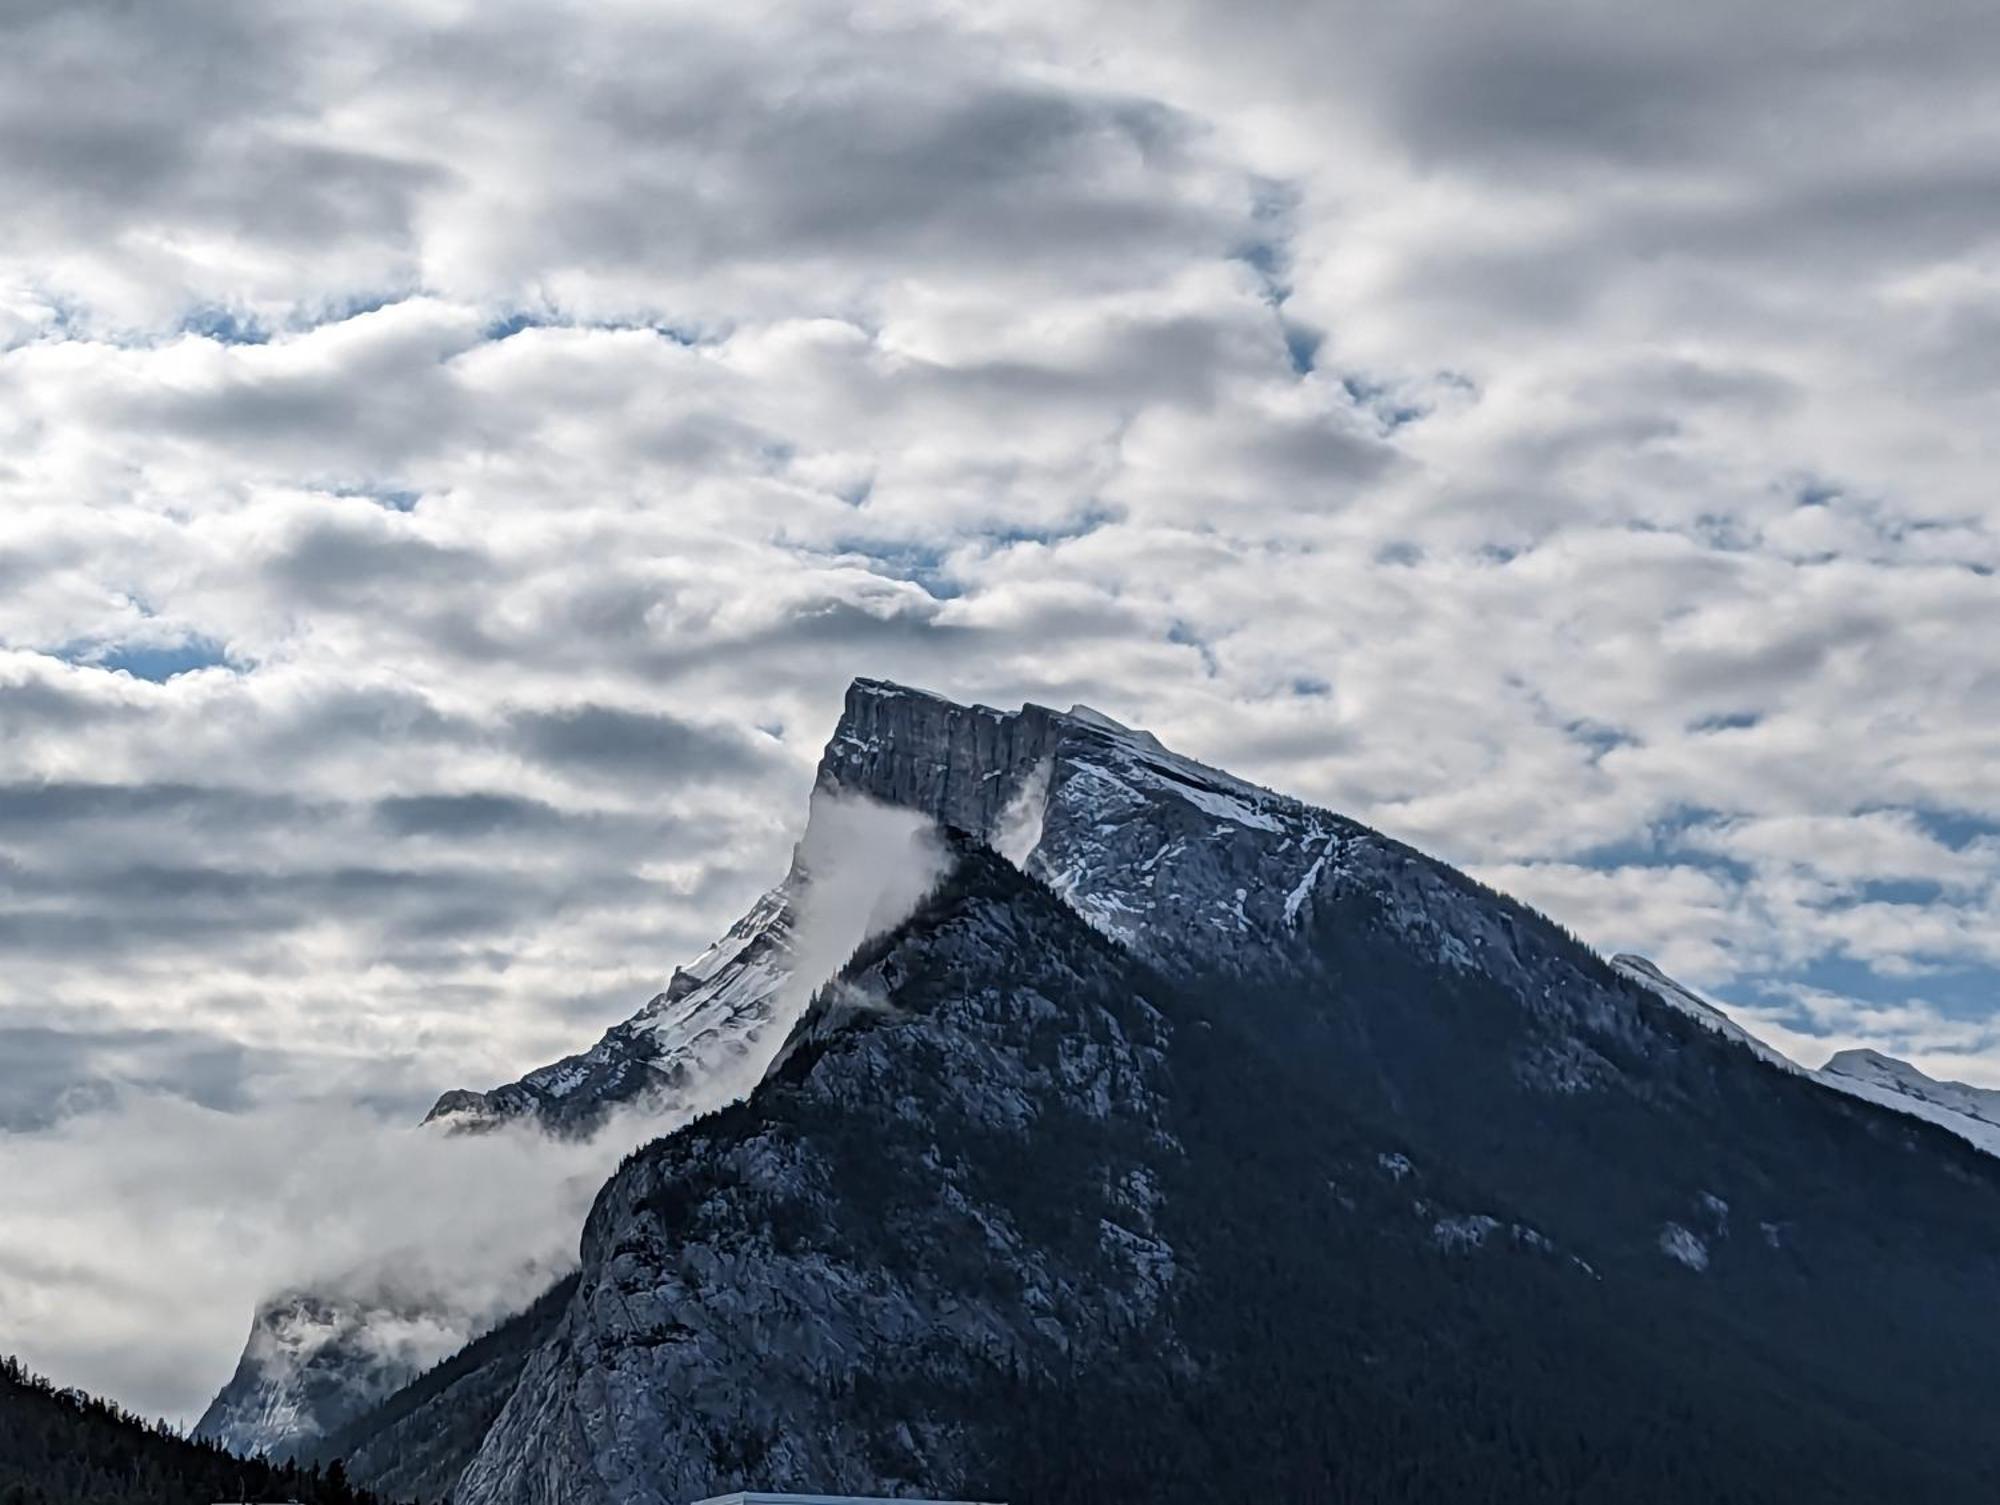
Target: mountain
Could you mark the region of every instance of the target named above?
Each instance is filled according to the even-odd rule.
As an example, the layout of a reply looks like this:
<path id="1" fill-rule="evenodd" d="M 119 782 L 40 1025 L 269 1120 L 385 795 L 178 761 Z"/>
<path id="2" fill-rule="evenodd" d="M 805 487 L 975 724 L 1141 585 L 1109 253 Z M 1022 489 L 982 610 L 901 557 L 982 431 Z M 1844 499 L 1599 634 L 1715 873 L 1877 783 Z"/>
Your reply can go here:
<path id="1" fill-rule="evenodd" d="M 1942 1126 L 1989 1153 L 2000 1156 L 2000 1091 L 1933 1079 L 1910 1064 L 1865 1048 L 1837 1052 L 1818 1071 L 1819 1078 L 1837 1089 Z"/>
<path id="2" fill-rule="evenodd" d="M 1806 1075 L 1828 1087 L 1941 1126 L 1990 1154 L 2000 1155 L 2000 1091 L 1935 1080 L 1908 1063 L 1866 1048 L 1838 1052 L 1814 1072 L 1800 1065 L 1737 1025 L 1723 1010 L 1671 978 L 1646 958 L 1623 953 L 1612 958 L 1612 967 L 1712 1029 L 1778 1066 Z"/>
<path id="3" fill-rule="evenodd" d="M 923 821 L 907 811 L 885 812 L 842 801 L 824 784 L 809 804 L 808 821 L 785 877 L 699 958 L 674 972 L 668 987 L 592 1047 L 490 1091 L 453 1090 L 442 1095 L 425 1120 L 441 1137 L 418 1153 L 447 1152 L 451 1135 L 509 1129 L 583 1138 L 602 1133 L 620 1111 L 663 1131 L 745 1094 L 754 1087 L 806 1004 L 812 983 L 830 973 L 870 928 L 875 908 L 915 902 L 884 888 L 900 865 L 883 861 L 920 832 Z M 260 1303 L 237 1368 L 199 1420 L 195 1435 L 239 1451 L 283 1458 L 324 1452 L 324 1441 L 408 1384 L 434 1362 L 506 1315 L 461 1298 L 380 1295 L 399 1283 L 370 1267 L 310 1291 L 284 1291 Z"/>
<path id="4" fill-rule="evenodd" d="M 431 1488 L 458 1472 L 457 1505 L 663 1505 L 743 1487 L 1062 1502 L 1247 1498 L 1875 1501 L 1987 1498 L 2000 1486 L 2000 1449 L 1982 1400 L 2000 1350 L 2000 1165 L 1935 1126 L 1788 1067 L 1519 904 L 1368 828 L 1192 763 L 1093 711 L 994 711 L 866 680 L 855 685 L 820 768 L 818 799 L 869 799 L 917 811 L 951 831 L 949 873 L 918 909 L 825 974 L 754 1092 L 629 1156 L 589 1214 L 577 1278 L 372 1431 L 376 1471 L 414 1455 Z"/>
<path id="5" fill-rule="evenodd" d="M 360 1412 L 327 1434 L 299 1445 L 305 1461 L 327 1465 L 340 1460 L 351 1474 L 392 1499 L 433 1501 L 445 1498 L 512 1392 L 528 1358 L 554 1330 L 576 1286 L 572 1275 L 553 1286 L 525 1310 L 504 1321 L 390 1396 L 385 1402 Z"/>
<path id="6" fill-rule="evenodd" d="M 1225 896 L 1214 914 L 1199 917 L 1249 936 L 1294 919 L 1339 820 L 1168 753 L 1157 741 L 1083 705 L 1061 714 L 1032 704 L 1013 714 L 963 706 L 886 682 L 856 681 L 843 719 L 822 760 L 815 788 L 822 795 L 852 793 L 930 815 L 1034 861 L 1035 868 L 1107 932 L 1132 945 L 1172 944 L 1157 912 L 1191 894 L 1234 893 L 1218 876 L 1233 861 L 1215 846 L 1215 828 L 1243 829 L 1256 838 L 1237 858 L 1273 847 L 1261 839 L 1288 822 L 1268 872 L 1263 857 L 1233 874 L 1256 890 L 1252 915 L 1235 913 Z M 819 825 L 813 821 L 787 875 L 699 959 L 676 971 L 667 989 L 583 1054 L 565 1058 L 487 1092 L 456 1090 L 443 1094 L 425 1121 L 463 1129 L 529 1115 L 556 1132 L 590 1132 L 617 1106 L 634 1103 L 667 1115 L 700 1101 L 718 1071 L 766 1063 L 805 1000 L 784 995 L 793 973 L 794 930 Z M 1262 882 L 1284 878 L 1282 915 L 1267 910 Z M 1183 864 L 1219 864 L 1215 872 L 1182 873 Z M 936 746 L 947 755 L 931 765 L 924 750 Z"/>
<path id="7" fill-rule="evenodd" d="M 285 1499 L 307 1505 L 373 1505 L 374 1495 L 351 1488 L 340 1471 L 281 1467 L 233 1456 L 216 1446 L 185 1440 L 159 1424 L 149 1424 L 111 1404 L 33 1376 L 13 1359 L 0 1358 L 0 1501 L 7 1505 L 201 1505 L 219 1499 Z"/>
<path id="8" fill-rule="evenodd" d="M 800 859 L 789 875 L 701 957 L 675 972 L 668 988 L 585 1053 L 564 1059 L 490 1092 L 445 1092 L 424 1121 L 447 1134 L 529 1124 L 563 1136 L 591 1136 L 621 1107 L 645 1112 L 667 1127 L 750 1089 L 779 1045 L 790 1017 L 779 1017 L 790 969 L 795 902 L 810 880 Z M 382 1299 L 376 1272 L 362 1270 L 319 1290 L 282 1292 L 259 1303 L 237 1369 L 197 1422 L 196 1435 L 242 1453 L 286 1457 L 317 1450 L 321 1440 L 382 1402 L 477 1332 L 479 1315 L 412 1298 Z"/>
<path id="9" fill-rule="evenodd" d="M 1672 978 L 1646 957 L 1621 952 L 1610 959 L 1611 969 L 1648 990 L 1708 1028 L 1782 1069 L 1798 1070 L 1796 1063 L 1736 1023 L 1723 1009 Z"/>
<path id="10" fill-rule="evenodd" d="M 588 1051 L 534 1070 L 519 1080 L 485 1092 L 458 1089 L 443 1094 L 424 1121 L 456 1130 L 476 1129 L 528 1115 L 556 1133 L 587 1134 L 600 1127 L 611 1109 L 633 1103 L 660 1115 L 689 1110 L 703 1101 L 714 1077 L 758 1056 L 758 1043 L 771 1029 L 781 990 L 790 976 L 796 897 L 806 877 L 796 860 L 793 871 L 698 959 L 676 970 L 668 987 L 631 1018 L 613 1027 Z"/>
<path id="11" fill-rule="evenodd" d="M 261 1302 L 236 1370 L 197 1422 L 194 1435 L 241 1455 L 288 1459 L 340 1423 L 383 1402 L 439 1358 L 471 1336 L 423 1300 L 357 1291 L 334 1296 L 305 1291 L 287 1292 Z"/>

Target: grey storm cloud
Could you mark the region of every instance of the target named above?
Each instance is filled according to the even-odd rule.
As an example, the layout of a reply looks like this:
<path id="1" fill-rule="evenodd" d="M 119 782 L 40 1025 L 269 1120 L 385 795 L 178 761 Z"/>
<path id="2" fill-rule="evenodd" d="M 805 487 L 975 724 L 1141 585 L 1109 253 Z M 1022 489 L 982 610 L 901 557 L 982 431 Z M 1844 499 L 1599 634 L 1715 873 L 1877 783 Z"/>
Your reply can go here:
<path id="1" fill-rule="evenodd" d="M 71 1260 L 81 1298 L 31 1330 L 18 1297 L 49 1265 L 0 1229 L 0 1327 L 68 1379 L 186 1412 L 227 1366 L 256 1295 L 369 1232 L 300 1214 L 298 1167 L 334 1178 L 381 1220 L 456 1205 L 426 1179 L 397 1180 L 402 1128 L 443 1087 L 511 1080 L 632 1012 L 784 870 L 848 678 L 897 677 L 992 703 L 1099 703 L 1193 754 L 1372 821 L 1532 900 L 1606 948 L 1644 949 L 1786 1040 L 1879 1044 L 1950 1078 L 2000 1081 L 2000 1046 L 1963 1001 L 2000 965 L 2000 539 L 1994 329 L 2000 326 L 2000 17 L 1960 0 L 1565 5 L 1305 0 L 626 7 L 35 3 L 0 4 L 0 1176 L 28 1188 L 18 1238 L 85 1254 L 124 1232 L 74 1224 L 65 1185 L 107 1186 L 135 1135 L 160 1156 L 161 1203 L 132 1209 L 184 1239 L 174 1272 Z M 230 1276 L 172 1209 L 234 1176 L 312 1239 L 253 1217 L 255 1257 Z M 569 1210 L 580 1161 L 499 1147 L 493 1181 Z M 147 1339 L 167 1274 L 186 1283 L 186 1319 Z M 445 1274 L 504 1288 L 467 1244 Z M 1834 967 L 1855 997 L 1805 986 Z"/>
<path id="2" fill-rule="evenodd" d="M 512 719 L 512 731 L 528 754 L 564 771 L 623 779 L 654 780 L 665 778 L 694 782 L 753 777 L 774 755 L 756 739 L 732 727 L 702 727 L 668 714 L 640 712 L 601 705 L 586 706 L 520 713 Z"/>
<path id="3" fill-rule="evenodd" d="M 123 1090 L 163 1091 L 217 1111 L 242 1110 L 253 1101 L 246 1082 L 259 1071 L 259 1053 L 228 1037 L 165 1029 L 60 1029 L 44 1025 L 10 1026 L 0 1021 L 0 1132 L 44 1129 L 69 1114 L 105 1110 Z"/>

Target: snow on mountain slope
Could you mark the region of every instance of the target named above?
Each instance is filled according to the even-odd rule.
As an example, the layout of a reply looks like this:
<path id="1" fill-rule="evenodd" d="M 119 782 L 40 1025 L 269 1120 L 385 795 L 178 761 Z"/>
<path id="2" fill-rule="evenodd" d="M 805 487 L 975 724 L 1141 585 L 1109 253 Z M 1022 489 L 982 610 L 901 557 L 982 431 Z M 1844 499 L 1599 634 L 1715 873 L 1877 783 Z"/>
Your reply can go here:
<path id="1" fill-rule="evenodd" d="M 1907 1063 L 1867 1048 L 1839 1051 L 1816 1071 L 1803 1067 L 1734 1022 L 1724 1011 L 1668 976 L 1647 958 L 1622 953 L 1612 958 L 1613 968 L 1723 1036 L 1735 1040 L 1764 1060 L 1836 1090 L 1944 1127 L 1983 1151 L 2000 1156 L 2000 1091 L 1935 1080 Z"/>
<path id="2" fill-rule="evenodd" d="M 1931 1130 L 1771 1060 L 1719 1012 L 1636 958 L 1614 969 L 1545 917 L 1386 837 L 1182 759 L 1094 711 L 992 710 L 862 681 L 824 758 L 819 787 L 918 809 L 957 830 L 958 869 L 916 916 L 862 951 L 817 998 L 752 1096 L 631 1156 L 592 1207 L 577 1286 L 458 1477 L 458 1505 L 664 1505 L 737 1487 L 1042 1499 L 1142 1498 L 1197 1505 L 1224 1479 L 1245 1498 L 1495 1499 L 1576 1493 L 1639 1500 L 1952 1498 L 2000 1465 L 2000 1446 L 1978 1422 L 1978 1383 L 2000 1352 L 1990 1301 L 2000 1170 L 1950 1153 Z"/>
<path id="3" fill-rule="evenodd" d="M 1158 961 L 1192 949 L 1254 951 L 1258 942 L 1293 930 L 1313 891 L 1364 828 L 1170 752 L 1153 737 L 1082 705 L 1063 713 L 1030 703 L 1016 713 L 965 705 L 892 684 L 861 679 L 849 691 L 845 713 L 820 765 L 820 783 L 922 811 L 985 842 L 1049 885 L 1096 929 Z"/>
<path id="4" fill-rule="evenodd" d="M 1714 1031 L 1737 1042 L 1767 1061 L 1793 1071 L 1804 1070 L 1794 1062 L 1735 1022 L 1723 1010 L 1670 977 L 1647 958 L 1628 953 L 1612 956 L 1610 963 L 1614 970 L 1645 987 Z"/>
<path id="5" fill-rule="evenodd" d="M 1817 1078 L 1840 1091 L 1940 1124 L 1986 1152 L 2000 1156 L 2000 1091 L 1933 1079 L 1910 1064 L 1865 1048 L 1838 1052 L 1818 1070 Z"/>
<path id="6" fill-rule="evenodd" d="M 529 1114 L 553 1131 L 591 1133 L 613 1106 L 632 1102 L 667 1117 L 712 1098 L 712 1084 L 719 1075 L 739 1077 L 746 1091 L 779 1041 L 770 1035 L 777 997 L 792 974 L 791 955 L 799 874 L 796 868 L 784 882 L 767 893 L 700 957 L 675 972 L 669 986 L 631 1018 L 613 1027 L 588 1051 L 528 1072 L 521 1080 L 483 1093 L 460 1089 L 442 1095 L 425 1120 L 453 1130 L 474 1130 Z"/>
<path id="7" fill-rule="evenodd" d="M 820 764 L 815 797 L 848 795 L 922 813 L 977 836 L 1055 888 L 1087 921 L 1113 938 L 1154 954 L 1256 940 L 1293 929 L 1347 840 L 1363 828 L 1169 752 L 1155 738 L 1082 705 L 1062 713 L 1031 704 L 1016 713 L 962 705 L 905 686 L 857 680 Z M 453 1091 L 442 1096 L 426 1121 L 469 1130 L 528 1113 L 559 1133 L 591 1132 L 611 1107 L 629 1102 L 671 1116 L 695 1097 L 710 1096 L 718 1072 L 738 1075 L 747 1091 L 803 1005 L 811 983 L 793 989 L 795 922 L 810 868 L 796 857 L 791 872 L 702 957 L 677 971 L 667 989 L 589 1049 L 487 1092 Z M 810 823 L 801 851 L 817 839 Z"/>
<path id="8" fill-rule="evenodd" d="M 539 1130 L 617 1150 L 607 1132 L 636 1139 L 664 1132 L 741 1097 L 755 1087 L 819 981 L 832 974 L 865 938 L 908 912 L 935 877 L 935 842 L 925 817 L 829 789 L 814 793 L 806 826 L 785 879 L 639 1012 L 606 1033 L 596 1046 L 488 1093 L 447 1092 L 425 1121 L 445 1130 L 418 1152 L 450 1154 L 450 1133 L 496 1129 Z M 422 1364 L 454 1350 L 507 1312 L 416 1308 L 444 1337 L 419 1357 L 394 1340 L 396 1316 L 366 1294 L 380 1287 L 380 1271 L 365 1267 L 318 1284 L 309 1296 L 285 1295 L 260 1307 L 239 1369 L 199 1422 L 201 1435 L 247 1451 L 290 1452 L 301 1443 L 338 1429 L 415 1376 Z M 293 1329 L 301 1300 L 317 1315 L 317 1328 L 339 1339 L 309 1345 L 275 1340 Z M 555 1216 L 554 1208 L 523 1208 L 525 1218 Z M 496 1270 L 509 1262 L 508 1250 L 492 1250 Z"/>
<path id="9" fill-rule="evenodd" d="M 1535 916 L 1429 859 L 1363 826 L 1175 754 L 1153 737 L 1083 705 L 1064 712 L 1028 703 L 1016 712 L 955 703 L 923 691 L 867 679 L 855 681 L 820 764 L 807 829 L 786 878 L 633 1017 L 607 1031 L 594 1047 L 486 1092 L 446 1092 L 426 1120 L 452 1131 L 526 1118 L 560 1135 L 591 1135 L 621 1106 L 654 1115 L 661 1131 L 749 1091 L 766 1070 L 817 985 L 845 961 L 860 933 L 829 947 L 812 922 L 815 875 L 821 901 L 858 880 L 837 859 L 855 841 L 836 816 L 846 800 L 880 803 L 964 832 L 1044 884 L 1096 932 L 1168 972 L 1236 973 L 1247 981 L 1288 966 L 1325 908 L 1361 902 L 1423 955 L 1457 974 L 1491 978 L 1560 1024 L 1523 1051 L 1521 1077 L 1550 1092 L 1587 1092 L 1615 1074 L 1610 1057 L 1586 1041 L 1632 1035 L 1631 1005 L 1534 940 Z M 347 1399 L 402 1382 L 393 1351 L 348 1344 L 348 1384 L 319 1386 L 316 1402 L 288 1411 L 257 1398 L 298 1389 L 277 1360 L 241 1372 L 228 1414 L 288 1416 L 301 1432 L 329 1429 L 347 1419 Z M 1618 957 L 1611 965 L 1625 978 L 1766 1060 L 1801 1070 L 1640 957 Z M 1962 1102 L 1832 1072 L 1825 1084 L 1942 1122 L 1975 1140 Z M 262 1424 L 239 1439 L 273 1446 L 283 1427 Z"/>

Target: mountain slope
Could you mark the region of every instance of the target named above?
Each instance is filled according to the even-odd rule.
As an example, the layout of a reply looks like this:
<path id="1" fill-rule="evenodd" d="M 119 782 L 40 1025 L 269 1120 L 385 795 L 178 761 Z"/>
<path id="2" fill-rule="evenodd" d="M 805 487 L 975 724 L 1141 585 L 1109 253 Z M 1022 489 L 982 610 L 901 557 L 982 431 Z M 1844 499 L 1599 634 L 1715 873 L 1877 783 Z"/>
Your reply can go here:
<path id="1" fill-rule="evenodd" d="M 779 1068 L 749 1101 L 657 1143 L 626 1164 L 592 1211 L 580 1287 L 459 1485 L 458 1500 L 669 1502 L 742 1486 L 1078 1500 L 1127 1489 L 1157 1500 L 1209 1499 L 1219 1478 L 1245 1489 L 1394 1500 L 1541 1498 L 1578 1490 L 1631 1500 L 1954 1498 L 1990 1488 L 2000 1456 L 1977 1422 L 1980 1372 L 2000 1351 L 1986 1307 L 2000 1187 L 1978 1160 L 1911 1172 L 1907 1123 L 1777 1074 L 1600 974 L 1610 1038 L 1636 1054 L 1617 1079 L 1562 1092 L 1504 1069 L 1547 1025 L 1479 974 L 1439 975 L 1376 910 L 1341 910 L 1313 929 L 1297 961 L 1303 989 L 1168 979 L 1082 925 L 1046 888 L 976 851 L 926 912 L 858 959 L 812 1011 Z M 1327 1090 L 1352 1035 L 1336 1019 L 1271 1019 L 1278 1008 L 1387 1018 L 1412 1013 L 1466 1044 L 1424 1090 L 1401 1043 L 1379 1029 L 1372 1094 Z M 1926 1237 L 1885 1253 L 1849 1201 L 1858 1192 Z M 1470 1125 L 1490 1141 L 1498 1095 L 1523 1143 L 1451 1159 Z M 1978 1212 L 1924 1219 L 1932 1199 L 1955 1197 Z M 1524 954 L 1567 944 L 1524 922 Z M 1909 1376 L 1885 1383 L 1884 1359 L 1920 1357 Z M 1825 1302 L 1849 1319 L 1829 1334 Z"/>
<path id="2" fill-rule="evenodd" d="M 1058 1501 L 1130 1490 L 1160 1501 L 1265 1492 L 1377 1499 L 1949 1499 L 1991 1494 L 2000 1457 L 1978 1401 L 2000 1348 L 1989 1296 L 2000 1273 L 2000 1168 L 1951 1137 L 1768 1062 L 1525 908 L 1374 832 L 1187 762 L 1093 712 L 997 712 L 861 682 L 822 765 L 821 786 L 912 806 L 968 833 L 957 876 L 918 917 L 867 949 L 818 1000 L 752 1099 L 658 1142 L 626 1163 L 591 1213 L 577 1292 L 532 1358 L 460 1484 L 461 1505 L 567 1500 L 646 1505 L 738 1487 L 904 1491 Z"/>
<path id="3" fill-rule="evenodd" d="M 575 1276 L 560 1281 L 529 1306 L 328 1435 L 302 1445 L 303 1461 L 327 1464 L 342 1459 L 350 1476 L 397 1500 L 437 1501 L 446 1498 L 518 1381 L 527 1359 L 552 1333 L 576 1288 Z"/>
<path id="4" fill-rule="evenodd" d="M 777 1013 L 779 994 L 790 976 L 796 900 L 803 876 L 796 865 L 784 883 L 767 893 L 701 957 L 676 971 L 668 987 L 631 1018 L 611 1028 L 591 1050 L 534 1070 L 515 1082 L 484 1092 L 459 1089 L 443 1094 L 424 1121 L 455 1129 L 476 1129 L 525 1115 L 559 1133 L 590 1133 L 615 1106 L 637 1103 L 665 1117 L 709 1104 L 710 1081 L 758 1054 L 758 1043 Z M 749 1071 L 751 1081 L 778 1042 L 774 1039 Z"/>
<path id="5" fill-rule="evenodd" d="M 1644 957 L 1621 955 L 1611 958 L 1613 968 L 1722 1035 L 1781 1068 L 1807 1075 L 1824 1086 L 1945 1128 L 1985 1152 L 2000 1156 L 2000 1091 L 1933 1079 L 1908 1063 L 1869 1049 L 1839 1051 L 1815 1071 L 1807 1070 L 1739 1026 L 1715 1005 L 1674 980 Z"/>

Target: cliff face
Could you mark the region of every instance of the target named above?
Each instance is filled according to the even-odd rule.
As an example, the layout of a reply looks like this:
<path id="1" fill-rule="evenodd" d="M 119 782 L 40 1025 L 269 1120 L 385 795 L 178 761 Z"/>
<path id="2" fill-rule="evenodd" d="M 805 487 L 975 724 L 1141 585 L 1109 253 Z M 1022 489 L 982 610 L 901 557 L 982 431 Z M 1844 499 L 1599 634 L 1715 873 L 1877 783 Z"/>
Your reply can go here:
<path id="1" fill-rule="evenodd" d="M 245 1455 L 264 1454 L 287 1457 L 320 1437 L 325 1430 L 376 1405 L 461 1344 L 466 1334 L 438 1322 L 420 1306 L 355 1297 L 333 1299 L 294 1291 L 261 1304 L 236 1372 L 200 1418 L 194 1435 Z"/>
<path id="2" fill-rule="evenodd" d="M 2000 1451 L 1975 1400 L 2000 1344 L 1989 1295 L 2000 1274 L 2000 1173 L 1951 1139 L 1780 1068 L 1519 905 L 1378 834 L 1191 763 L 1090 711 L 997 712 L 862 682 L 821 765 L 821 789 L 907 803 L 967 833 L 946 888 L 821 990 L 750 1099 L 649 1145 L 612 1178 L 589 1218 L 578 1287 L 460 1479 L 458 1505 L 658 1505 L 738 1488 L 1067 1500 L 1209 1501 L 1222 1481 L 1243 1497 L 1508 1500 L 1570 1493 L 1638 1501 L 1953 1498 L 2000 1481 Z"/>
<path id="3" fill-rule="evenodd" d="M 1137 1330 L 1171 1342 L 1163 1308 L 1176 1280 L 1175 1254 L 1152 1225 L 1158 1188 L 1150 1163 L 1174 1149 L 1160 1122 L 1165 1021 L 1133 988 L 1129 960 L 990 855 L 975 851 L 920 918 L 824 994 L 750 1106 L 709 1118 L 634 1158 L 604 1191 L 584 1233 L 584 1280 L 557 1334 L 540 1349 L 459 1488 L 457 1499 L 682 1502 L 710 1494 L 721 1477 L 866 1493 L 948 1479 L 966 1486 L 991 1452 L 994 1418 L 975 1402 L 987 1376 L 1093 1363 Z M 1050 1204 L 1022 1203 L 1017 1190 L 1040 1180 Z"/>
<path id="4" fill-rule="evenodd" d="M 807 839 L 775 894 L 613 1040 L 756 1074 L 748 1098 L 668 1133 L 621 1166 L 590 1213 L 576 1284 L 354 1425 L 364 1478 L 433 1493 L 455 1476 L 457 1505 L 662 1505 L 744 1487 L 1063 1502 L 1120 1498 L 1207 1505 L 1216 1494 L 1399 1501 L 1981 1498 L 2000 1488 L 2000 1451 L 1980 1399 L 2000 1349 L 2000 1169 L 1956 1140 L 1777 1062 L 1645 964 L 1609 965 L 1544 918 L 1381 834 L 1194 763 L 1088 709 L 997 711 L 859 681 L 821 763 Z M 868 800 L 952 827 L 951 875 L 928 903 L 842 965 L 817 936 L 817 907 L 913 857 L 890 843 L 841 863 L 839 813 Z M 618 1100 L 623 1044 L 582 1071 L 549 1070 L 523 1109 L 561 1127 Z M 710 1069 L 689 1067 L 690 1092 L 716 1089 Z"/>
<path id="5" fill-rule="evenodd" d="M 442 1095 L 424 1121 L 450 1131 L 479 1131 L 513 1119 L 530 1118 L 554 1134 L 589 1135 L 598 1129 L 612 1110 L 629 1104 L 670 1120 L 717 1104 L 716 1081 L 738 1080 L 747 1090 L 783 1037 L 785 1022 L 777 1023 L 780 993 L 790 976 L 795 909 L 802 875 L 795 869 L 783 883 L 766 894 L 702 956 L 675 971 L 668 987 L 629 1019 L 613 1027 L 588 1051 L 541 1067 L 515 1082 L 482 1093 L 458 1088 Z"/>

